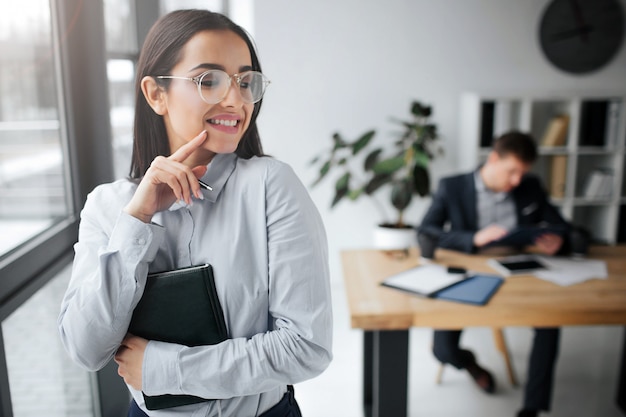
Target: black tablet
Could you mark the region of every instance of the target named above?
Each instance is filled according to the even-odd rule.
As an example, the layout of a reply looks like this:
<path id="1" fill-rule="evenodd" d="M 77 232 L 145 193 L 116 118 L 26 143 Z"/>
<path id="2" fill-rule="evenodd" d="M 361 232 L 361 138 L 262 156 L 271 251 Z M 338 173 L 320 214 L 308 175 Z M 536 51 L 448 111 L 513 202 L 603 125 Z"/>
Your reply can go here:
<path id="1" fill-rule="evenodd" d="M 509 275 L 529 273 L 541 269 L 545 269 L 548 267 L 537 258 L 531 255 L 524 255 L 520 256 L 515 256 L 496 259 L 490 259 L 487 263 L 499 272 L 505 275 Z"/>

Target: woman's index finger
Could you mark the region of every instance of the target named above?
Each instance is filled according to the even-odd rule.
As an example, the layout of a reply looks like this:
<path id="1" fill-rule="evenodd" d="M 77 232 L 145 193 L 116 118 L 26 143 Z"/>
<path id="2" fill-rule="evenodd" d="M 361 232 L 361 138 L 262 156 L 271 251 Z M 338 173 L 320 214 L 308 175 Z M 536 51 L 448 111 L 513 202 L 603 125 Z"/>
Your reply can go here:
<path id="1" fill-rule="evenodd" d="M 178 162 L 182 162 L 188 158 L 192 153 L 204 143 L 208 136 L 206 129 L 197 136 L 179 148 L 171 154 L 170 159 Z"/>

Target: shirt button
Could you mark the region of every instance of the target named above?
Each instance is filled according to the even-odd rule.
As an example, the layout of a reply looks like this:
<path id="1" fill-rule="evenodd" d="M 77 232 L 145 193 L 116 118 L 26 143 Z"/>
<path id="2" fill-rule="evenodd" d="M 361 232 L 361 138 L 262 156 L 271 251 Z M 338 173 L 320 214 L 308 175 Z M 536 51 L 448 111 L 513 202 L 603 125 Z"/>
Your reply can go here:
<path id="1" fill-rule="evenodd" d="M 144 245 L 145 243 L 145 239 L 141 238 L 139 239 L 137 239 L 136 242 L 138 245 Z"/>

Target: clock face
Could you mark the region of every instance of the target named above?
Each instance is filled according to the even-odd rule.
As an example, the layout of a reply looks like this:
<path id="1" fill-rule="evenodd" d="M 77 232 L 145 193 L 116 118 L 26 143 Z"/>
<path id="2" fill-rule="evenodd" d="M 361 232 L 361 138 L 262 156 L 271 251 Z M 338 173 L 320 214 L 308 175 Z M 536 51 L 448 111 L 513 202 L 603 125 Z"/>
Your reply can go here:
<path id="1" fill-rule="evenodd" d="M 552 0 L 544 11 L 540 24 L 539 33 L 539 39 L 542 50 L 549 61 L 557 67 L 567 72 L 580 74 L 597 70 L 609 62 L 618 52 L 623 41 L 624 33 L 624 12 L 619 0 Z"/>

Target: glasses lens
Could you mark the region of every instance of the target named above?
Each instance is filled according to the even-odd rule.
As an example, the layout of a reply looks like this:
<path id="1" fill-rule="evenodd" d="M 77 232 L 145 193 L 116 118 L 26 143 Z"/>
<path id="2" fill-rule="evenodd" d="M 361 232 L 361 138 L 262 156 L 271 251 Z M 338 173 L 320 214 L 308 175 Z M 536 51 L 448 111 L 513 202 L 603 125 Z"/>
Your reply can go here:
<path id="1" fill-rule="evenodd" d="M 249 103 L 256 103 L 262 98 L 267 85 L 267 81 L 265 77 L 262 73 L 255 71 L 249 71 L 244 73 L 240 74 L 239 83 L 239 89 L 242 99 Z"/>
<path id="2" fill-rule="evenodd" d="M 205 102 L 212 104 L 215 104 L 221 101 L 227 94 L 230 82 L 229 75 L 220 70 L 209 70 L 200 78 L 199 82 L 201 94 Z"/>
<path id="3" fill-rule="evenodd" d="M 228 93 L 230 85 L 230 77 L 226 72 L 219 70 L 210 70 L 203 74 L 199 81 L 199 86 L 202 97 L 204 101 L 210 104 L 214 104 L 218 103 L 224 99 Z M 262 98 L 267 85 L 269 82 L 265 76 L 261 73 L 256 71 L 247 71 L 238 75 L 237 80 L 240 94 L 243 100 L 248 103 L 256 103 Z"/>

